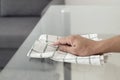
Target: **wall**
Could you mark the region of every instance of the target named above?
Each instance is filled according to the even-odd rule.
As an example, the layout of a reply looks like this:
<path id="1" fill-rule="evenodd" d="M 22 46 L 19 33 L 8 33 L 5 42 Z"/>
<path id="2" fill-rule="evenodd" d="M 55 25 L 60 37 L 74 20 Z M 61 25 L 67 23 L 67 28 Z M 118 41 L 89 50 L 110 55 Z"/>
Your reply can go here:
<path id="1" fill-rule="evenodd" d="M 65 3 L 68 5 L 79 5 L 77 4 L 82 5 L 119 5 L 120 4 L 120 0 L 65 0 Z"/>

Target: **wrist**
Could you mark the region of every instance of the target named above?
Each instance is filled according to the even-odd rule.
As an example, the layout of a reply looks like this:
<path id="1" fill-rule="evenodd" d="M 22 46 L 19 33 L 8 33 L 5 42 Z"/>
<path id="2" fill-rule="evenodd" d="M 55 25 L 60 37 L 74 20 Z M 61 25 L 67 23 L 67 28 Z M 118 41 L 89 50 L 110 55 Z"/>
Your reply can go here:
<path id="1" fill-rule="evenodd" d="M 96 41 L 95 48 L 95 54 L 101 54 L 109 52 L 108 51 L 109 46 L 107 45 L 106 44 L 107 41 L 106 40 L 102 40 L 100 41 Z"/>

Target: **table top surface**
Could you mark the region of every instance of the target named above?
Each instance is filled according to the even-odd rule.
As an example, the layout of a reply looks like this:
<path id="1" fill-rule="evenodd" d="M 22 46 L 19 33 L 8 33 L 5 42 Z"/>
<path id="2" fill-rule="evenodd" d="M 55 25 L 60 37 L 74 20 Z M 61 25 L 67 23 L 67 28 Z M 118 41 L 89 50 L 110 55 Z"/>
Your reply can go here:
<path id="1" fill-rule="evenodd" d="M 105 14 L 105 17 L 107 14 L 107 13 L 111 12 L 116 9 L 116 12 L 119 7 L 93 6 L 90 7 L 86 6 L 53 6 L 48 9 L 48 10 L 44 15 L 40 21 L 38 23 L 34 29 L 15 54 L 4 69 L 1 71 L 0 76 L 0 80 L 39 80 L 86 80 L 120 80 L 120 75 L 119 77 L 120 71 L 120 62 L 119 64 L 120 58 L 120 54 L 118 53 L 113 54 L 108 56 L 107 63 L 101 66 L 89 65 L 74 64 L 58 62 L 48 59 L 32 59 L 28 57 L 27 58 L 27 54 L 33 44 L 38 37 L 42 34 L 48 34 L 55 35 L 64 36 L 72 34 L 79 34 L 94 33 L 98 33 L 98 37 L 103 39 L 111 37 L 117 34 L 119 34 L 118 29 L 119 24 L 113 27 L 116 28 L 114 29 L 110 27 L 108 33 L 107 32 L 105 29 L 105 26 L 109 26 L 107 24 L 109 22 L 113 22 L 109 20 L 111 18 L 113 18 L 116 20 L 120 19 L 120 15 L 113 13 L 109 14 L 110 17 L 112 14 L 112 17 L 108 18 L 108 16 L 104 19 L 103 18 L 101 18 L 99 27 L 95 28 L 95 27 L 98 22 L 96 20 L 101 17 L 94 18 L 94 17 L 98 16 L 98 12 L 99 10 L 102 14 L 101 16 Z M 87 11 L 95 11 L 96 9 L 100 9 L 93 15 L 92 14 L 92 12 L 88 15 L 86 12 Z M 114 22 L 109 24 L 111 24 L 110 26 L 116 25 L 114 24 L 118 22 L 113 21 Z M 78 17 L 82 17 L 82 23 L 78 22 L 80 18 Z M 90 23 L 89 21 L 89 18 L 93 18 L 93 19 Z M 83 13 L 80 12 L 85 12 L 85 16 L 83 18 Z M 84 24 L 85 19 L 87 19 L 86 23 L 88 24 Z M 93 24 L 92 24 L 95 20 L 97 23 Z M 100 24 L 102 27 L 99 30 Z M 86 26 L 88 28 L 85 30 Z M 101 24 L 106 24 L 106 25 L 103 26 L 104 25 Z M 91 16 L 94 16 L 92 17 L 88 17 Z M 108 22 L 106 23 L 103 22 L 105 21 L 105 22 Z M 82 15 L 82 16 L 80 16 L 78 15 Z M 82 14 L 77 14 L 80 13 Z M 88 27 L 90 26 L 91 28 Z M 109 7 L 109 11 L 108 9 Z"/>

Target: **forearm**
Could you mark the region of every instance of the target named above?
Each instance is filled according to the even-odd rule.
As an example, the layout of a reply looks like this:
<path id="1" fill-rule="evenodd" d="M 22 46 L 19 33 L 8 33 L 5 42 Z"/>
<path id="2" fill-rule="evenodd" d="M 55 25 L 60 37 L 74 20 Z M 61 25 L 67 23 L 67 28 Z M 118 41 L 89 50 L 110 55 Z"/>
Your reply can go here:
<path id="1" fill-rule="evenodd" d="M 95 46 L 97 46 L 96 53 L 101 53 L 114 52 L 120 52 L 120 35 L 118 36 L 116 36 L 112 38 L 100 41 L 98 41 L 98 45 Z"/>

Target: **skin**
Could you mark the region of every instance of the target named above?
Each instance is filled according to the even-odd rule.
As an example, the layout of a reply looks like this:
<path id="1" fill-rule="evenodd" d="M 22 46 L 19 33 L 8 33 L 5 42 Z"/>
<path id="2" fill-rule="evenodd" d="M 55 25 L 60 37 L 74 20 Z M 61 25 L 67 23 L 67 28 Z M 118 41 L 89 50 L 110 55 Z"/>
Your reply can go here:
<path id="1" fill-rule="evenodd" d="M 98 41 L 91 40 L 83 37 L 79 35 L 72 35 L 62 38 L 55 42 L 54 43 L 55 46 L 59 46 L 59 50 L 66 52 L 68 52 L 75 55 L 82 56 L 88 56 L 97 54 L 101 54 L 109 52 L 120 52 L 120 35 L 104 40 Z"/>

